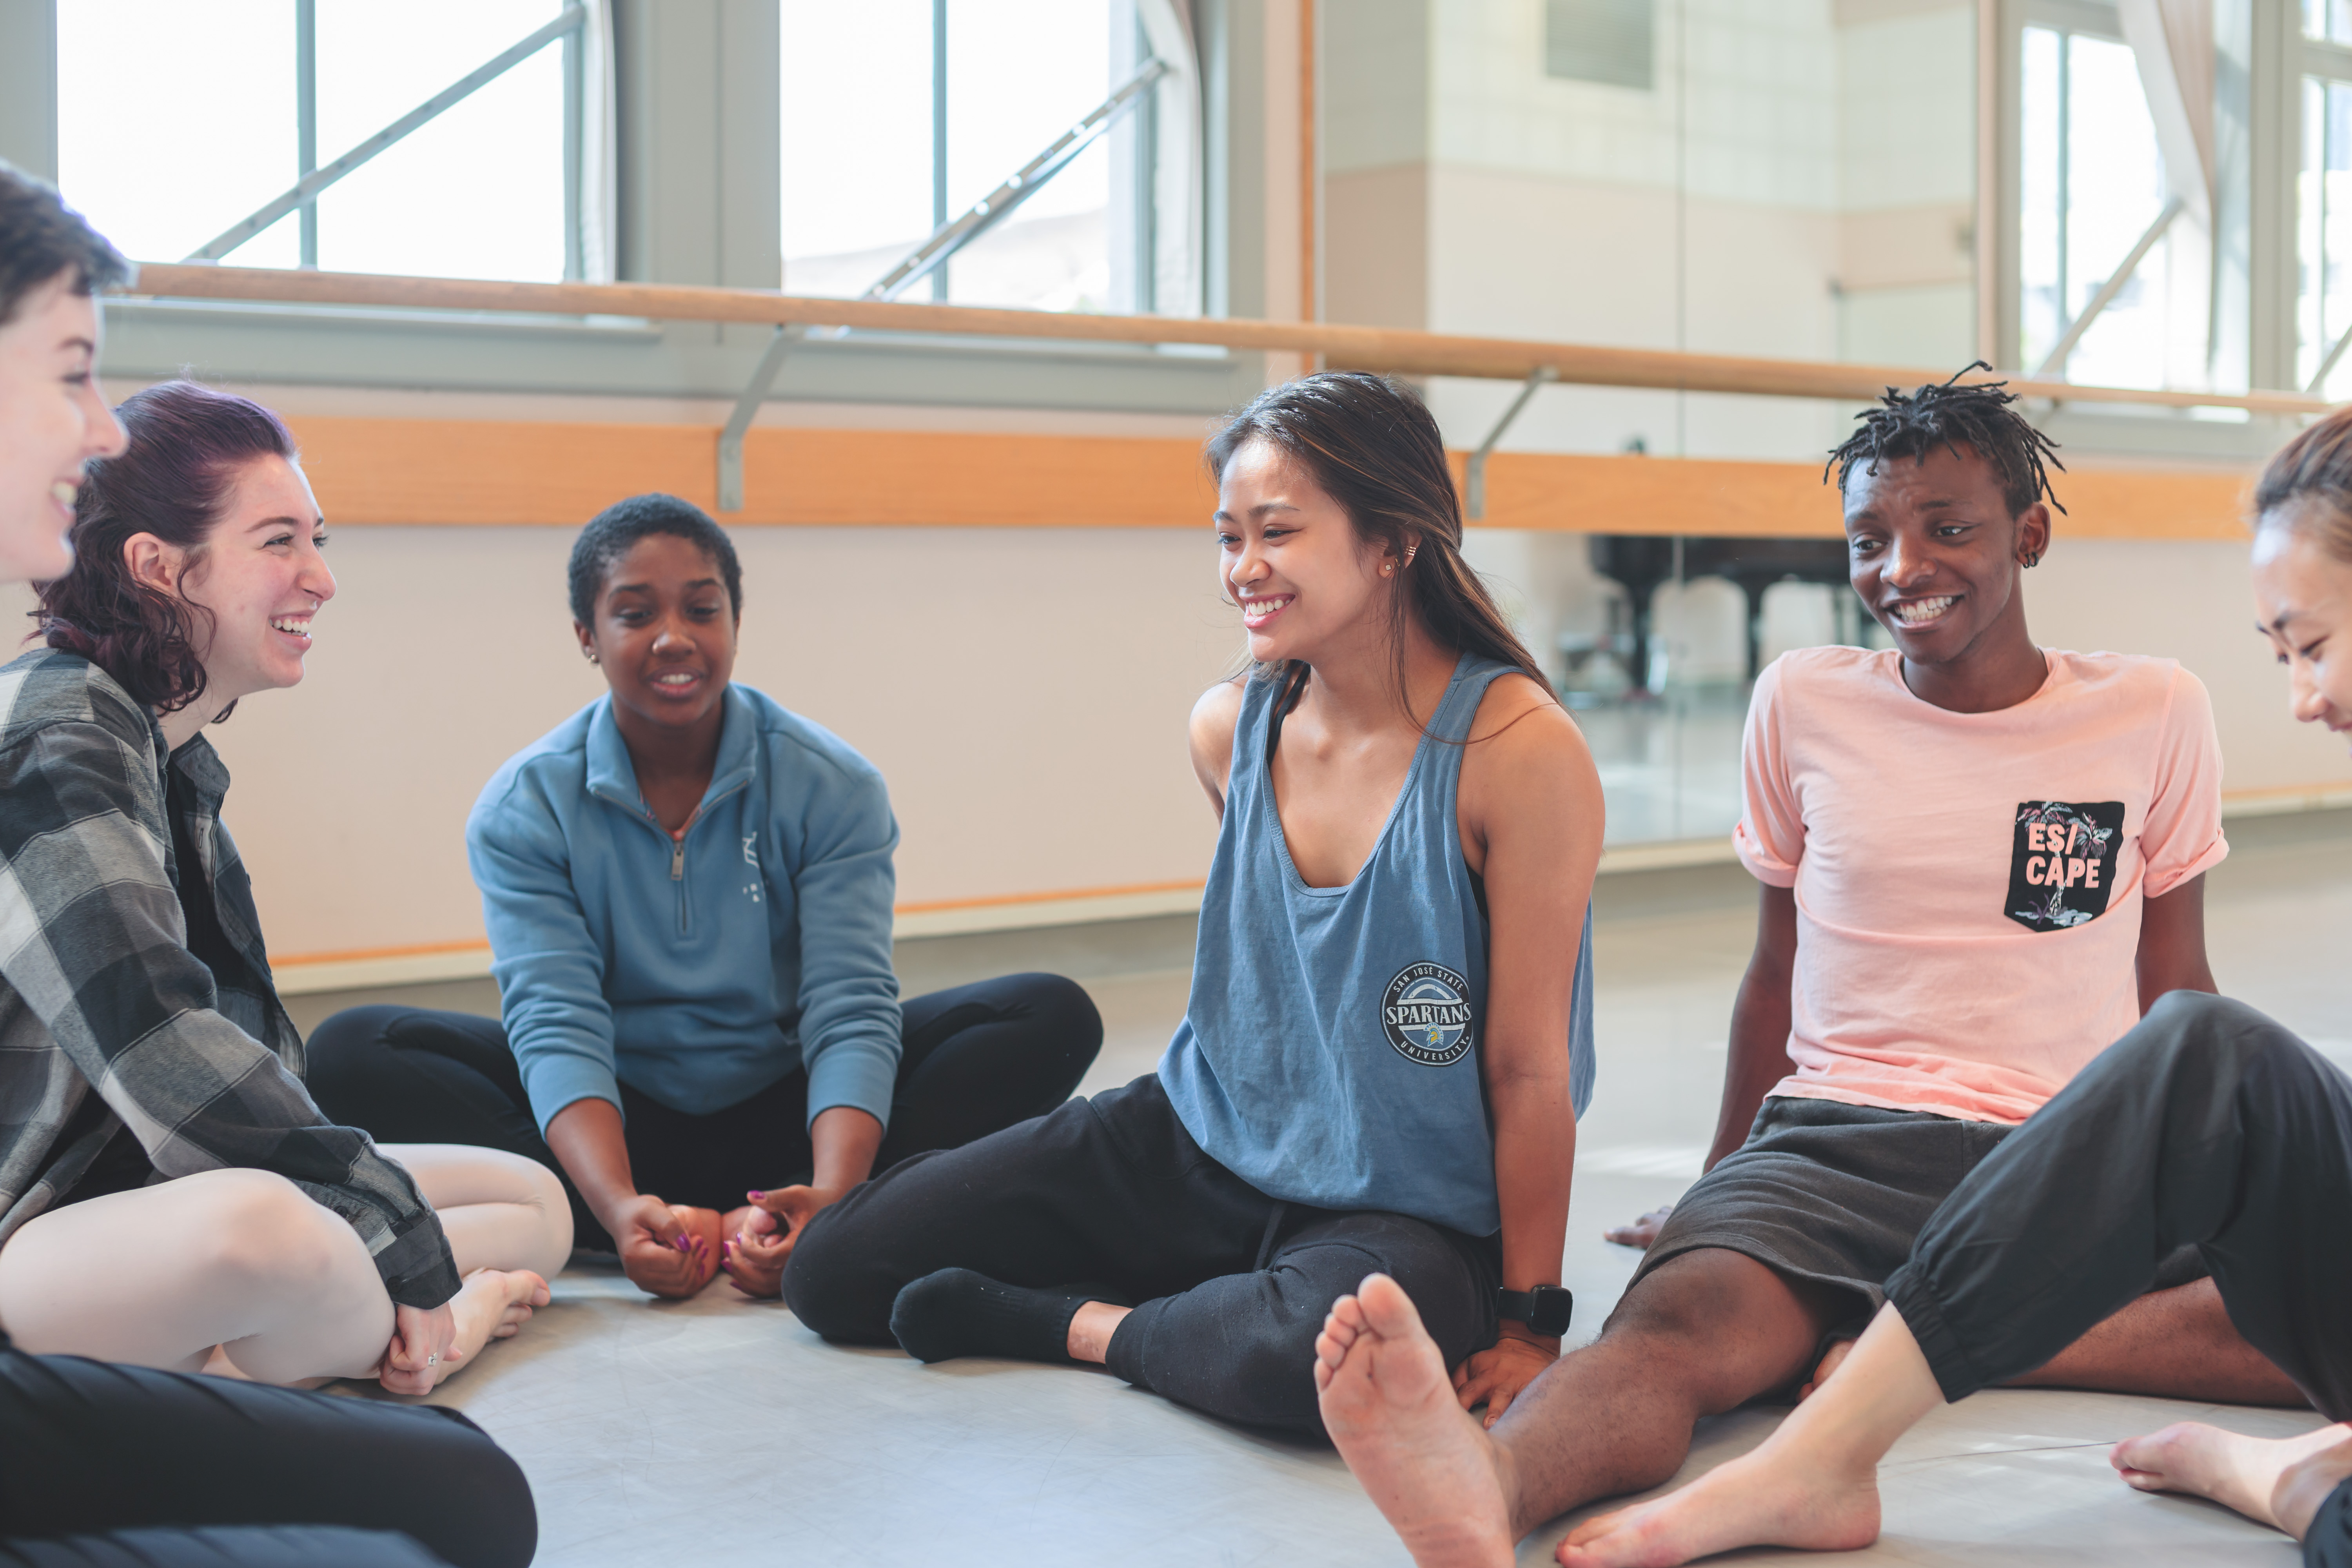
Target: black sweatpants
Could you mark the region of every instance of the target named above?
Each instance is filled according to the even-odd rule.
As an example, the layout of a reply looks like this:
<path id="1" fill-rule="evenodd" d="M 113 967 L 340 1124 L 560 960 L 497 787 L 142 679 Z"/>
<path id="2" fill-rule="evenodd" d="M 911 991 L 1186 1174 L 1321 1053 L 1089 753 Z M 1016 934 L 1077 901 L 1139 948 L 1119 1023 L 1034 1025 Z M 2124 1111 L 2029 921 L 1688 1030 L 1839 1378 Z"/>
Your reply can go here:
<path id="1" fill-rule="evenodd" d="M 782 1294 L 800 1321 L 831 1342 L 889 1345 L 891 1305 L 905 1284 L 940 1269 L 961 1267 L 1024 1289 L 1080 1286 L 1139 1303 L 1110 1341 L 1108 1368 L 1131 1384 L 1227 1420 L 1320 1434 L 1312 1372 L 1314 1341 L 1333 1301 L 1376 1270 L 1397 1279 L 1452 1365 L 1496 1341 L 1500 1244 L 1395 1214 L 1334 1212 L 1267 1197 L 1202 1152 L 1178 1120 L 1156 1076 L 1150 1075 L 962 1147 L 914 1157 L 853 1192 L 813 1220 L 786 1266 Z"/>
<path id="2" fill-rule="evenodd" d="M 1948 1400 L 2033 1370 L 2147 1288 L 2168 1252 L 2185 1245 L 2200 1249 L 2234 1325 L 2334 1422 L 2352 1418 L 2352 1080 L 2273 1021 L 2241 1004 L 2194 992 L 2164 995 L 2144 1019 L 1982 1160 L 1937 1210 L 1885 1289 L 1927 1357 Z M 2352 1564 L 2352 1481 L 2323 1508 L 2305 1545 L 2307 1563 Z"/>
<path id="3" fill-rule="evenodd" d="M 64 1356 L 38 1356 L 0 1348 L 0 1562 L 58 1568 L 207 1568 L 233 1563 L 280 1568 L 415 1568 L 445 1561 L 463 1568 L 521 1568 L 532 1559 L 538 1535 L 533 1500 L 520 1468 L 467 1417 L 446 1407 L 394 1405 Z"/>
<path id="4" fill-rule="evenodd" d="M 1083 988 L 1059 976 L 1024 973 L 919 996 L 902 1005 L 903 1052 L 877 1172 L 923 1151 L 956 1146 L 1038 1115 L 1066 1100 L 1100 1048 L 1100 1016 Z M 611 1252 L 613 1244 L 541 1137 L 504 1031 L 498 1020 L 457 1013 L 375 1005 L 345 1010 L 325 1020 L 309 1040 L 308 1088 L 327 1117 L 387 1142 L 446 1142 L 499 1148 L 538 1161 L 562 1176 L 572 1207 L 577 1247 Z M 807 1127 L 807 1075 L 797 1068 L 742 1101 L 705 1116 L 674 1110 L 625 1083 L 621 1088 L 626 1143 L 637 1188 L 675 1204 L 727 1211 L 744 1204 L 746 1192 L 807 1181 L 814 1159 Z"/>

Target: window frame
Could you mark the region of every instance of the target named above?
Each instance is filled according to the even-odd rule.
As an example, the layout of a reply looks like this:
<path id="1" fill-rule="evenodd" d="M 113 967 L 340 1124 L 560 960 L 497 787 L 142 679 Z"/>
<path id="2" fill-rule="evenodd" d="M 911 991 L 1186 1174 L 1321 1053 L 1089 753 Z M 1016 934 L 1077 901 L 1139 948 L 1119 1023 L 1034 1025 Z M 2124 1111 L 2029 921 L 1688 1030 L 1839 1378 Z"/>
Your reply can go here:
<path id="1" fill-rule="evenodd" d="M 192 373 L 226 382 L 535 394 L 735 400 L 766 345 L 766 330 L 694 323 L 193 301 L 110 300 L 106 374 L 128 381 Z M 780 18 L 774 0 L 611 0 L 615 39 L 617 274 L 624 279 L 773 289 L 781 273 Z M 1243 403 L 1263 385 L 1263 355 L 1108 344 L 858 334 L 800 344 L 771 392 L 772 400 L 1217 414 Z M 1195 285 L 1203 314 L 1258 314 L 1264 292 L 1255 170 L 1265 132 L 1259 62 L 1230 46 L 1258 19 L 1261 0 L 1194 0 L 1202 121 L 1192 184 L 1200 210 L 1186 215 L 1201 237 Z M 12 73 L 47 84 L 47 95 L 0 118 L 0 154 L 47 178 L 56 175 L 55 0 L 0 5 L 0 60 L 25 61 Z"/>
<path id="2" fill-rule="evenodd" d="M 2306 60 L 2316 54 L 2352 68 L 2352 48 L 2304 39 L 2298 0 L 2255 0 L 2247 9 L 2245 101 L 2235 110 L 2244 116 L 2244 168 L 2224 173 L 2221 221 L 2244 223 L 2245 281 L 2239 296 L 2220 298 L 2213 331 L 2242 341 L 2248 386 L 2295 391 L 2299 335 L 2297 181 L 2301 147 L 2301 83 Z M 2114 0 L 1999 0 L 1994 184 L 1998 219 L 1993 342 L 2003 359 L 2019 352 L 2021 310 L 2022 35 L 2028 26 L 2053 26 L 2121 38 Z M 2259 461 L 2300 426 L 2299 419 L 2259 416 L 2239 421 L 2189 416 L 2177 413 L 2067 405 L 2036 410 L 2037 420 L 2064 447 L 2086 452 L 2231 462 Z M 2242 220 L 2231 216 L 2232 197 L 2242 203 Z"/>
<path id="3" fill-rule="evenodd" d="M 2303 386 L 2301 362 L 2303 302 L 2300 274 L 2302 236 L 2300 192 L 2304 142 L 2309 129 L 2303 121 L 2304 83 L 2315 78 L 2326 84 L 2352 88 L 2352 46 L 2309 38 L 2302 33 L 2299 16 L 2294 14 L 2287 54 L 2284 114 L 2291 129 L 2283 174 L 2285 188 L 2282 204 L 2290 283 L 2284 302 L 2287 320 L 2284 363 L 2294 386 Z M 2333 344 L 2321 343 L 2321 354 Z"/>

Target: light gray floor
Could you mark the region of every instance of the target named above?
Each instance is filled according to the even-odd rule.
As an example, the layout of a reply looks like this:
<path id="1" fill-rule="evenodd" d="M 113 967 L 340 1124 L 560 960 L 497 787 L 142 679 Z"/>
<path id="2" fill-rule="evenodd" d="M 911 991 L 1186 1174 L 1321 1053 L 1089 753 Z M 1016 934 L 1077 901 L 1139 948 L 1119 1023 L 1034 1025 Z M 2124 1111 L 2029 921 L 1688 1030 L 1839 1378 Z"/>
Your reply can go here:
<path id="1" fill-rule="evenodd" d="M 1403 1554 L 1330 1451 L 1219 1426 L 1094 1373 L 980 1361 L 925 1368 L 898 1354 L 825 1348 L 777 1305 L 743 1303 L 722 1281 L 688 1304 L 653 1304 L 613 1271 L 575 1268 L 556 1283 L 556 1305 L 435 1397 L 468 1412 L 513 1452 L 530 1474 L 541 1509 L 541 1563 L 559 1568 L 725 1563 L 898 1564 L 1399 1564 Z M 2173 1420 L 2200 1416 L 2268 1436 L 2310 1428 L 2316 1415 L 2058 1393 L 1994 1392 L 1937 1413 L 1898 1446 L 1884 1475 L 1887 1532 L 1875 1548 L 1835 1559 L 1857 1564 L 2294 1563 L 2292 1543 L 2211 1505 L 2129 1492 L 2106 1468 L 2107 1444 Z M 1695 1173 L 1713 1123 L 1729 1006 L 1753 930 L 1743 888 L 1683 879 L 1653 900 L 1616 896 L 1596 935 L 1601 1086 L 1582 1126 L 1564 1277 L 1579 1296 L 1577 1339 L 1590 1338 L 1622 1289 L 1635 1255 L 1599 1241 L 1601 1227 L 1676 1194 Z M 2210 879 L 2211 952 L 2225 988 L 2269 1010 L 2344 1060 L 2352 1057 L 2352 968 L 2343 962 L 2343 932 L 2352 929 L 2352 837 L 2312 840 L 2305 828 L 2245 826 L 2240 852 Z M 1181 974 L 1095 980 L 1109 1037 L 1087 1090 L 1149 1070 L 1184 1003 Z M 1778 1413 L 1751 1410 L 1705 1425 L 1684 1479 L 1760 1441 Z M 1547 1563 L 1564 1522 L 1523 1545 L 1522 1563 Z"/>

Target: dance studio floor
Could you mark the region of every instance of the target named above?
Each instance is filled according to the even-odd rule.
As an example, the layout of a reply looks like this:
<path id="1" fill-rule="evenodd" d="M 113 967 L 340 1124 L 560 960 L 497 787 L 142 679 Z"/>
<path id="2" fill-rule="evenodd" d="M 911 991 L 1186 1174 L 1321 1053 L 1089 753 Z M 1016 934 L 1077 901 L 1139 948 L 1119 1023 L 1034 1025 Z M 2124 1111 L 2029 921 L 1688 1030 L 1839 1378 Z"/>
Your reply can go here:
<path id="1" fill-rule="evenodd" d="M 979 1361 L 925 1367 L 898 1353 L 826 1348 L 775 1303 L 744 1303 L 722 1279 L 691 1303 L 652 1304 L 610 1268 L 575 1267 L 556 1282 L 554 1306 L 436 1397 L 477 1418 L 521 1461 L 537 1491 L 547 1568 L 656 1568 L 674 1564 L 1216 1565 L 1403 1563 L 1404 1556 L 1333 1452 L 1191 1415 L 1098 1373 Z M 2272 1436 L 2315 1426 L 2317 1415 L 2050 1392 L 1994 1392 L 1937 1413 L 1897 1447 L 1884 1474 L 1887 1531 L 1874 1549 L 1833 1559 L 1857 1564 L 2292 1564 L 2293 1544 L 2212 1505 L 2130 1492 L 2107 1469 L 2105 1446 L 2129 1434 L 2192 1416 Z M 1752 933 L 1751 908 L 1733 874 L 1702 871 L 1608 895 L 1596 939 L 1601 1079 L 1581 1131 L 1565 1278 L 1579 1296 L 1577 1338 L 1591 1338 L 1622 1289 L 1636 1255 L 1599 1241 L 1600 1228 L 1673 1196 L 1694 1176 L 1713 1124 L 1727 1015 Z M 2273 820 L 2232 825 L 2240 852 L 2212 877 L 2209 906 L 2215 970 L 2223 984 L 2352 1064 L 2352 968 L 2342 956 L 2352 919 L 2352 827 Z M 1091 980 L 1110 1034 L 1088 1091 L 1149 1070 L 1185 1001 L 1180 973 Z M 1685 1478 L 1754 1446 L 1780 1414 L 1752 1409 L 1705 1425 Z M 1522 1563 L 1548 1563 L 1564 1521 L 1525 1543 Z"/>

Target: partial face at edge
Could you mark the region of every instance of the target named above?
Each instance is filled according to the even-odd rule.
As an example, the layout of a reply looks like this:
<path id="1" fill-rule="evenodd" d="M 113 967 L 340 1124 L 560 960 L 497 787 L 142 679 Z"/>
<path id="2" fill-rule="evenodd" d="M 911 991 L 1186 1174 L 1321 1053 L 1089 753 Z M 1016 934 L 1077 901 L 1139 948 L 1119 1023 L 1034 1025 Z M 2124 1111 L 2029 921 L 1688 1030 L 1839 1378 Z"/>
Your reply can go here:
<path id="1" fill-rule="evenodd" d="M 708 717 L 723 698 L 736 657 L 738 621 L 718 563 L 703 548 L 682 537 L 656 533 L 640 539 L 609 567 L 596 596 L 593 625 L 575 627 L 583 649 L 594 657 L 617 704 L 637 718 L 664 728 L 688 729 Z"/>
<path id="2" fill-rule="evenodd" d="M 0 582 L 48 580 L 64 574 L 73 558 L 66 538 L 86 462 L 121 452 L 128 438 L 99 390 L 94 368 L 101 334 L 96 300 L 72 291 L 62 275 L 21 300 L 16 316 L 0 327 Z"/>
<path id="3" fill-rule="evenodd" d="M 2048 548 L 2049 510 L 2038 501 L 2012 519 L 1993 466 L 1972 450 L 1938 447 L 1924 458 L 1881 460 L 1874 473 L 1858 467 L 1849 478 L 1844 507 L 1851 584 L 1873 615 L 1893 636 L 1903 655 L 1915 665 L 1946 665 L 1962 658 L 2005 616 L 2023 613 L 2016 600 L 2021 563 Z"/>
<path id="4" fill-rule="evenodd" d="M 1241 607 L 1251 656 L 1261 664 L 1299 658 L 1311 662 L 1337 636 L 1360 627 L 1384 602 L 1393 578 L 1382 574 L 1386 554 L 1365 547 L 1347 512 L 1277 447 L 1255 439 L 1235 452 L 1222 476 L 1215 520 L 1221 590 Z"/>
<path id="5" fill-rule="evenodd" d="M 2297 510 L 2326 503 L 2305 499 L 2263 519 L 2252 548 L 2252 574 L 2259 628 L 2272 644 L 2279 662 L 2288 668 L 2291 712 L 2298 721 L 2322 723 L 2337 735 L 2352 733 L 2352 566 L 2328 553 L 2313 528 L 2297 526 Z"/>

